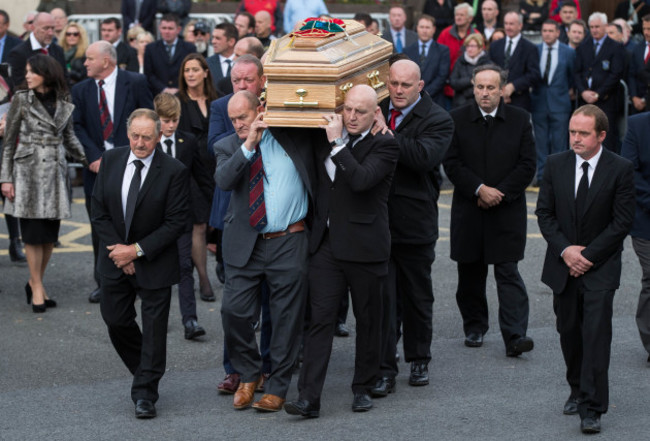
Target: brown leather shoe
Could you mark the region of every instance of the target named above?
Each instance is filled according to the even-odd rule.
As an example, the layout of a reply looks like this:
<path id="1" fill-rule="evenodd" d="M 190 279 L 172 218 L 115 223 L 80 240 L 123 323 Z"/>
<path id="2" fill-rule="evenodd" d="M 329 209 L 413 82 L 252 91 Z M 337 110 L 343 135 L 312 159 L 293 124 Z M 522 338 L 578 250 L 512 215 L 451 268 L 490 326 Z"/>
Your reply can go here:
<path id="1" fill-rule="evenodd" d="M 254 393 L 257 382 L 251 382 L 247 383 L 241 382 L 234 396 L 233 405 L 235 409 L 244 409 L 250 407 L 253 402 L 254 398 Z"/>
<path id="2" fill-rule="evenodd" d="M 237 390 L 239 386 L 240 382 L 240 378 L 239 374 L 235 373 L 233 374 L 227 374 L 225 378 L 217 385 L 217 388 L 220 393 L 227 394 L 234 394 Z"/>
<path id="3" fill-rule="evenodd" d="M 284 403 L 285 399 L 275 395 L 269 394 L 264 394 L 261 399 L 251 406 L 259 411 L 268 412 L 276 412 L 281 410 Z"/>
<path id="4" fill-rule="evenodd" d="M 270 373 L 264 373 L 260 378 L 257 384 L 255 391 L 258 392 L 264 392 L 265 388 L 265 384 L 266 382 L 270 377 Z"/>

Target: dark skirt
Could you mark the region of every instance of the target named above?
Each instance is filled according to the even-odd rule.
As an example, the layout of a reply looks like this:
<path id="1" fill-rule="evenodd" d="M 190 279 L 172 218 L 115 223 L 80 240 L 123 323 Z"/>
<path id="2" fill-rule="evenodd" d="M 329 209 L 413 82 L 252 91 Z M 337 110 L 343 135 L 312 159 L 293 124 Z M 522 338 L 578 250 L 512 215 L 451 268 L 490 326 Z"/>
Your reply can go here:
<path id="1" fill-rule="evenodd" d="M 48 219 L 30 219 L 20 218 L 20 226 L 22 235 L 22 239 L 25 244 L 36 245 L 53 243 L 57 243 L 61 221 L 57 219 L 56 220 Z"/>

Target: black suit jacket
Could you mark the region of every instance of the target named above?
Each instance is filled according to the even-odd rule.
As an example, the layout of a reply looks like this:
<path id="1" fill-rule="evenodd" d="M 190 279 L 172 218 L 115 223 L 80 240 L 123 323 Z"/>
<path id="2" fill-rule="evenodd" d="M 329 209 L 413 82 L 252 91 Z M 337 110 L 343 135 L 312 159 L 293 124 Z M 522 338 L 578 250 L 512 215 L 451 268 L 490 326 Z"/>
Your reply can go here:
<path id="1" fill-rule="evenodd" d="M 100 244 L 97 265 L 98 272 L 108 279 L 118 279 L 124 276 L 123 271 L 115 266 L 106 247 L 115 244 L 131 244 L 138 242 L 146 255 L 134 261 L 137 284 L 144 289 L 158 289 L 170 286 L 179 282 L 179 271 L 178 254 L 176 242 L 183 231 L 189 214 L 189 198 L 188 171 L 180 162 L 159 151 L 155 152 L 150 169 L 140 189 L 128 238 L 125 237 L 125 226 L 121 192 L 123 178 L 130 151 L 129 146 L 112 149 L 104 154 L 92 196 L 91 220 L 94 228 L 98 235 Z"/>
<path id="2" fill-rule="evenodd" d="M 125 70 L 138 73 L 139 69 L 139 64 L 136 50 L 129 45 L 121 41 L 116 45 L 117 59 L 118 67 Z"/>
<path id="3" fill-rule="evenodd" d="M 105 150 L 101 127 L 98 103 L 98 91 L 95 79 L 89 78 L 77 84 L 72 89 L 72 96 L 75 109 L 73 115 L 75 134 L 83 146 L 90 164 L 101 157 Z M 112 116 L 113 126 L 114 145 L 116 146 L 128 144 L 126 122 L 129 116 L 137 108 L 153 108 L 153 99 L 144 76 L 142 75 L 118 69 L 116 84 L 114 111 Z M 84 189 L 88 197 L 92 192 L 92 188 L 96 174 L 84 168 Z"/>
<path id="4" fill-rule="evenodd" d="M 26 63 L 29 58 L 34 55 L 41 54 L 40 50 L 33 50 L 32 48 L 30 39 L 28 38 L 27 40 L 15 46 L 8 55 L 7 62 L 12 66 L 12 80 L 15 87 L 19 87 L 24 82 L 25 78 Z M 63 51 L 61 47 L 53 43 L 48 47 L 48 52 L 56 61 L 60 63 L 67 78 L 67 73 L 66 64 Z"/>
<path id="5" fill-rule="evenodd" d="M 329 177 L 324 164 L 325 159 L 332 151 L 328 143 L 322 143 L 314 150 L 318 180 L 314 225 L 310 240 L 310 254 L 317 251 L 329 225 L 329 239 L 332 253 L 336 259 L 357 262 L 388 262 L 390 251 L 390 239 L 387 202 L 392 179 L 399 152 L 397 141 L 391 136 L 378 134 L 373 136 L 369 133 L 351 149 L 345 147 L 332 158 L 336 168 L 336 175 L 333 183 Z"/>
<path id="6" fill-rule="evenodd" d="M 623 243 L 633 224 L 635 207 L 634 167 L 631 162 L 603 148 L 602 155 L 598 162 L 589 188 L 588 197 L 581 225 L 582 245 L 587 246 L 581 254 L 595 265 L 582 276 L 584 286 L 588 290 L 612 290 L 618 288 L 620 280 Z M 536 212 L 541 232 L 548 244 L 541 280 L 557 294 L 563 291 L 570 276 L 569 271 L 561 256 L 562 251 L 569 246 L 578 244 L 577 240 L 575 202 L 575 181 L 576 155 L 570 150 L 565 152 L 548 156 L 539 193 Z"/>
<path id="7" fill-rule="evenodd" d="M 214 189 L 214 179 L 212 174 L 201 155 L 201 150 L 206 150 L 199 145 L 196 137 L 191 133 L 178 130 L 175 133 L 175 145 L 176 153 L 175 158 L 182 163 L 189 170 L 190 188 L 190 209 L 193 214 L 196 210 L 196 206 L 203 204 L 203 199 L 211 200 Z M 187 219 L 189 227 L 188 231 L 192 229 L 193 217 L 196 218 L 195 214 Z M 166 146 L 159 144 L 162 151 L 166 151 Z"/>
<path id="8" fill-rule="evenodd" d="M 511 97 L 511 104 L 525 109 L 530 111 L 531 107 L 530 96 L 530 89 L 536 86 L 541 80 L 538 54 L 536 46 L 522 36 L 510 58 L 507 66 L 505 62 L 505 50 L 506 38 L 494 42 L 490 45 L 489 56 L 493 62 L 508 71 L 508 83 L 513 83 L 515 90 Z"/>
<path id="9" fill-rule="evenodd" d="M 390 231 L 392 243 L 430 244 L 438 239 L 438 210 L 437 203 L 441 183 L 440 165 L 452 139 L 454 128 L 453 121 L 447 112 L 432 101 L 427 92 L 421 92 L 421 99 L 397 127 L 394 134 L 398 144 L 400 152 L 393 179 L 388 202 Z M 388 122 L 390 97 L 379 103 L 382 113 Z"/>
<path id="10" fill-rule="evenodd" d="M 523 259 L 526 240 L 527 216 L 525 190 L 533 178 L 536 168 L 536 151 L 529 113 L 515 106 L 505 105 L 502 100 L 491 126 L 487 125 L 475 101 L 450 112 L 455 125 L 454 137 L 443 162 L 447 175 L 454 186 L 451 214 L 451 258 L 457 262 L 468 263 L 475 262 L 494 263 L 515 262 Z M 498 189 L 505 195 L 501 203 L 487 210 L 478 207 L 475 193 L 481 183 Z"/>
<path id="11" fill-rule="evenodd" d="M 16 37 L 11 36 L 7 33 L 4 45 L 2 56 L 0 59 L 0 64 L 8 61 L 9 54 L 13 48 L 24 42 L 22 40 Z"/>
<path id="12" fill-rule="evenodd" d="M 185 42 L 179 38 L 176 44 L 173 57 L 169 59 L 163 40 L 158 40 L 147 45 L 145 49 L 144 58 L 144 73 L 149 82 L 153 95 L 156 95 L 164 89 L 168 87 L 177 88 L 179 72 L 183 59 L 190 54 L 196 52 L 196 48 L 194 44 Z"/>
<path id="13" fill-rule="evenodd" d="M 593 38 L 586 38 L 576 51 L 576 58 L 574 80 L 578 97 L 584 90 L 592 90 L 599 94 L 599 98 L 596 104 L 600 107 L 609 105 L 615 108 L 619 82 L 623 77 L 626 61 L 626 52 L 622 44 L 606 37 L 596 57 L 594 57 L 594 49 Z M 591 88 L 588 84 L 588 80 L 591 76 L 592 80 Z"/>

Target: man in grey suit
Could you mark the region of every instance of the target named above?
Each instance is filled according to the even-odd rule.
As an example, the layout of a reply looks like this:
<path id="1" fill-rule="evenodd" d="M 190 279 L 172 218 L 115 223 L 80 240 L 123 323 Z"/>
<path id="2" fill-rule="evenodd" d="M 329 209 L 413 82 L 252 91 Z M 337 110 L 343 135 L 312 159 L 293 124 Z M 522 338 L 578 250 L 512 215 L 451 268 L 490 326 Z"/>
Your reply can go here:
<path id="1" fill-rule="evenodd" d="M 214 144 L 217 163 L 215 179 L 220 189 L 233 191 L 224 221 L 223 252 L 227 276 L 224 288 L 221 313 L 226 345 L 234 371 L 240 373 L 241 381 L 233 400 L 234 409 L 243 409 L 252 406 L 260 411 L 274 412 L 281 409 L 290 383 L 293 365 L 298 353 L 298 340 L 301 328 L 307 291 L 307 276 L 308 248 L 306 222 L 314 173 L 308 136 L 313 134 L 302 130 L 269 129 L 263 120 L 262 108 L 256 95 L 248 91 L 240 91 L 233 95 L 228 104 L 228 114 L 236 132 Z M 264 280 L 270 288 L 270 310 L 273 327 L 270 343 L 272 372 L 265 386 L 265 393 L 260 400 L 253 404 L 255 390 L 261 376 L 262 362 L 252 324 L 259 315 L 261 300 L 260 288 Z"/>
<path id="2" fill-rule="evenodd" d="M 407 20 L 406 12 L 403 6 L 399 5 L 395 5 L 390 8 L 389 15 L 389 20 L 390 24 L 389 31 L 384 34 L 383 38 L 390 42 L 394 45 L 394 53 L 402 53 L 405 48 L 417 42 L 418 38 L 417 34 L 412 30 L 406 29 L 405 25 Z"/>

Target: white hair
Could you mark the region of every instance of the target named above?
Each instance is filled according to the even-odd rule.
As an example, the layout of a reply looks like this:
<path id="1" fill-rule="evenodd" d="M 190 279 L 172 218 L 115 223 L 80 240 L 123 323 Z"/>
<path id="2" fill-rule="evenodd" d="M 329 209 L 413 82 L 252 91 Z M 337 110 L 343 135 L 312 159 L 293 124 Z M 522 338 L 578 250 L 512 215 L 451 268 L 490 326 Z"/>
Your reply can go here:
<path id="1" fill-rule="evenodd" d="M 474 15 L 473 7 L 467 3 L 463 2 L 454 7 L 454 13 L 458 12 L 464 9 L 466 9 L 468 13 L 469 17 L 473 17 Z"/>
<path id="2" fill-rule="evenodd" d="M 592 21 L 598 20 L 602 22 L 603 24 L 607 25 L 608 23 L 608 18 L 606 14 L 601 12 L 595 12 L 590 15 L 588 19 L 588 23 L 591 25 Z"/>

